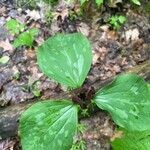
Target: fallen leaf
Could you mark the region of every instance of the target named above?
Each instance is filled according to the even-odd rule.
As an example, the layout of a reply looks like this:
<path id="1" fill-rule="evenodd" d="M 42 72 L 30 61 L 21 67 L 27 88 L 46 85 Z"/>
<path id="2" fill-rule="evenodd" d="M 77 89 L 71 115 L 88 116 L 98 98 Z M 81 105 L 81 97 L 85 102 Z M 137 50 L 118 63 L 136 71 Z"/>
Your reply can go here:
<path id="1" fill-rule="evenodd" d="M 60 15 L 63 22 L 66 17 L 68 17 L 69 13 L 69 12 L 68 8 L 65 8 L 59 12 L 54 13 L 54 19 L 56 19 L 57 21 L 58 15 L 59 17 Z"/>
<path id="2" fill-rule="evenodd" d="M 4 5 L 0 10 L 0 15 L 3 15 L 6 11 L 6 7 Z"/>
<path id="3" fill-rule="evenodd" d="M 83 35 L 88 36 L 90 31 L 90 27 L 85 23 L 81 22 L 77 27 L 77 31 L 82 33 Z"/>
<path id="4" fill-rule="evenodd" d="M 35 58 L 36 55 L 35 52 L 36 54 L 35 50 L 30 48 L 31 49 L 26 49 L 24 52 L 25 56 L 32 58 Z"/>
<path id="5" fill-rule="evenodd" d="M 29 8 L 27 11 L 26 9 L 27 16 L 28 16 L 32 19 L 36 21 L 41 18 L 41 16 L 39 12 L 39 11 L 34 10 L 30 11 Z"/>
<path id="6" fill-rule="evenodd" d="M 105 32 L 108 32 L 109 30 L 109 26 L 107 25 L 104 25 L 100 26 L 100 29 Z"/>
<path id="7" fill-rule="evenodd" d="M 8 39 L 4 40 L 6 41 L 0 41 L 0 48 L 1 46 L 4 50 L 5 51 L 13 51 L 13 47 L 11 43 L 10 43 Z"/>
<path id="8" fill-rule="evenodd" d="M 43 37 L 40 36 L 35 39 L 35 40 L 38 44 L 40 46 L 44 41 Z"/>
<path id="9" fill-rule="evenodd" d="M 125 32 L 125 37 L 127 42 L 129 42 L 131 39 L 131 41 L 135 41 L 139 39 L 139 34 L 140 34 L 138 29 L 136 27 L 135 29 L 131 29 Z"/>
<path id="10" fill-rule="evenodd" d="M 104 47 L 97 47 L 99 48 L 95 50 L 93 54 L 93 64 L 96 64 L 98 61 L 99 58 L 101 62 L 102 61 L 105 59 L 105 58 L 107 54 L 107 49 Z"/>
<path id="11" fill-rule="evenodd" d="M 31 75 L 30 77 L 32 81 L 36 81 L 40 79 L 42 76 L 44 74 L 40 72 L 37 65 L 34 61 L 30 61 L 30 66 L 28 67 L 28 71 L 30 71 Z"/>
<path id="12" fill-rule="evenodd" d="M 113 141 L 117 138 L 121 138 L 123 135 L 123 131 L 116 131 L 111 139 L 111 141 Z"/>

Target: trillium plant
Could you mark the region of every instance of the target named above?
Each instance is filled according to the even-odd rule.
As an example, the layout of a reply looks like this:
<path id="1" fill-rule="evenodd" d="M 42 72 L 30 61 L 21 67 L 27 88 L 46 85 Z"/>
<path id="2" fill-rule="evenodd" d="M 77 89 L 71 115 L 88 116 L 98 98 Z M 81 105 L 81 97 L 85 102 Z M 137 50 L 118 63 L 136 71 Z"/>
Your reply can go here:
<path id="1" fill-rule="evenodd" d="M 71 147 L 73 142 L 73 138 L 76 133 L 77 129 L 78 121 L 78 116 L 79 110 L 83 109 L 88 108 L 88 105 L 97 105 L 101 109 L 108 111 L 112 117 L 115 123 L 122 128 L 130 132 L 141 132 L 150 130 L 150 92 L 148 84 L 144 80 L 143 78 L 135 74 L 122 74 L 115 78 L 112 82 L 96 92 L 95 93 L 93 87 L 85 88 L 82 86 L 87 75 L 90 69 L 92 61 L 92 52 L 91 48 L 90 43 L 86 37 L 80 33 L 76 33 L 68 34 L 61 33 L 51 37 L 40 46 L 37 51 L 37 61 L 41 70 L 45 75 L 63 85 L 67 86 L 69 91 L 74 91 L 73 96 L 69 99 L 51 99 L 38 102 L 34 104 L 24 112 L 21 115 L 19 125 L 19 131 L 21 139 L 21 143 L 24 150 L 69 150 Z M 115 150 L 119 150 L 116 146 L 117 140 L 113 145 Z"/>

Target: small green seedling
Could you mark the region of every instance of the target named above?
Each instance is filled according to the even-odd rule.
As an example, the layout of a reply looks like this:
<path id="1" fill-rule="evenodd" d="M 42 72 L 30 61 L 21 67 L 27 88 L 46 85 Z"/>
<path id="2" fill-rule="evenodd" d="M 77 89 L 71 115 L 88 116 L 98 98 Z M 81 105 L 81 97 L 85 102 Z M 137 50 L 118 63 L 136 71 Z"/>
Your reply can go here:
<path id="1" fill-rule="evenodd" d="M 83 109 L 87 109 L 89 105 L 96 104 L 99 108 L 107 111 L 111 114 L 112 118 L 117 125 L 125 129 L 130 132 L 145 131 L 150 130 L 150 93 L 148 85 L 143 78 L 135 74 L 122 74 L 115 78 L 112 82 L 101 89 L 95 92 L 94 88 L 90 86 L 88 87 L 82 86 L 89 71 L 92 63 L 92 52 L 90 43 L 87 38 L 80 33 L 66 34 L 61 33 L 51 37 L 41 45 L 37 51 L 37 60 L 39 65 L 41 69 L 49 78 L 53 79 L 66 86 L 70 89 L 71 98 L 65 99 L 50 99 L 43 101 L 38 102 L 34 104 L 24 112 L 22 114 L 20 118 L 19 127 L 21 142 L 23 150 L 69 150 L 72 146 L 73 142 L 73 138 L 77 131 L 78 121 L 78 114 L 79 110 Z M 84 141 L 79 144 L 84 147 Z"/>
<path id="2" fill-rule="evenodd" d="M 109 20 L 109 21 L 113 28 L 117 30 L 118 29 L 120 29 L 121 25 L 123 25 L 125 23 L 126 19 L 126 17 L 121 15 L 113 15 L 115 16 L 111 16 Z"/>
<path id="3" fill-rule="evenodd" d="M 17 47 L 25 45 L 31 47 L 33 46 L 33 43 L 36 35 L 38 34 L 39 30 L 36 28 L 30 28 L 32 29 L 28 29 L 28 30 L 24 32 L 19 35 L 18 36 L 18 37 L 14 40 L 13 45 L 16 49 Z"/>
<path id="4" fill-rule="evenodd" d="M 14 40 L 13 45 L 16 48 L 20 46 L 24 46 L 23 45 L 31 47 L 33 46 L 33 42 L 35 38 L 36 34 L 37 35 L 39 31 L 37 28 L 33 28 L 29 29 L 26 31 L 24 31 L 26 27 L 25 24 L 24 24 L 19 21 L 15 19 L 10 19 L 6 24 L 7 29 L 15 36 L 16 36 L 18 37 Z"/>

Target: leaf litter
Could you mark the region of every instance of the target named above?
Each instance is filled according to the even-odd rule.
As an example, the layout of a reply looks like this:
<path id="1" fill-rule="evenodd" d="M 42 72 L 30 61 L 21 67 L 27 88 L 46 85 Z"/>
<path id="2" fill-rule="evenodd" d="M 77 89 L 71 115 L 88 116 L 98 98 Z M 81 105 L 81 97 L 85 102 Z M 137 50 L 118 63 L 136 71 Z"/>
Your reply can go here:
<path id="1" fill-rule="evenodd" d="M 38 44 L 43 42 L 46 38 L 58 32 L 63 32 L 61 31 L 70 32 L 79 31 L 88 36 L 91 41 L 93 50 L 93 64 L 90 72 L 86 82 L 94 82 L 94 79 L 97 78 L 101 81 L 108 78 L 113 76 L 125 70 L 149 59 L 150 57 L 149 44 L 150 40 L 148 36 L 149 32 L 149 20 L 142 14 L 137 14 L 129 9 L 127 15 L 129 21 L 125 23 L 124 28 L 117 32 L 110 29 L 108 25 L 103 24 L 99 24 L 94 20 L 98 20 L 101 17 L 88 21 L 80 19 L 80 18 L 75 21 L 71 21 L 68 14 L 70 8 L 65 5 L 59 4 L 55 10 L 55 16 L 50 26 L 45 26 L 43 19 L 43 14 L 38 10 L 33 10 L 15 9 L 12 4 L 8 3 L 7 8 L 5 2 L 1 2 L 0 7 L 0 57 L 2 57 L 9 53 L 10 62 L 0 66 L 0 105 L 5 106 L 10 105 L 15 103 L 19 103 L 22 101 L 28 101 L 32 100 L 36 98 L 30 89 L 28 84 L 31 79 L 36 81 L 40 81 L 38 88 L 42 93 L 42 98 L 48 98 L 53 95 L 57 95 L 61 91 L 65 90 L 65 88 L 58 85 L 58 84 L 44 76 L 37 67 L 36 62 L 35 49 L 31 49 L 27 47 L 22 47 L 15 49 L 13 48 L 11 43 L 14 39 L 7 35 L 11 34 L 6 30 L 5 25 L 6 21 L 11 17 L 17 18 L 22 22 L 27 22 L 27 28 L 33 27 L 37 27 L 41 29 L 40 34 L 35 40 Z M 109 139 L 114 136 L 114 126 L 109 116 L 103 112 L 99 112 L 93 116 L 88 119 L 82 120 L 88 127 L 83 136 L 87 144 L 87 150 L 95 149 L 99 150 L 101 147 L 101 150 L 110 150 Z M 14 150 L 15 144 L 19 142 L 15 139 L 8 139 L 8 140 L 1 142 L 0 146 L 4 148 L 10 147 Z M 14 73 L 16 69 L 20 71 L 20 78 L 16 80 L 13 73 Z M 41 10 L 43 9 L 41 6 Z M 121 135 L 119 134 L 117 137 Z"/>

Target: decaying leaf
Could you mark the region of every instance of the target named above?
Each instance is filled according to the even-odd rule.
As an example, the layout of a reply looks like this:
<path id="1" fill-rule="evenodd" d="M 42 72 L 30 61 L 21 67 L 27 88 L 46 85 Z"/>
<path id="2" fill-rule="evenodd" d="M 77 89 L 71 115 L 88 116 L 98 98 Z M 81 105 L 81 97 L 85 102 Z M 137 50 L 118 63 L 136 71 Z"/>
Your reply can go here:
<path id="1" fill-rule="evenodd" d="M 4 50 L 5 51 L 13 51 L 13 47 L 11 43 L 10 43 L 8 39 L 4 40 L 6 41 L 0 41 L 0 48 L 1 46 Z"/>

